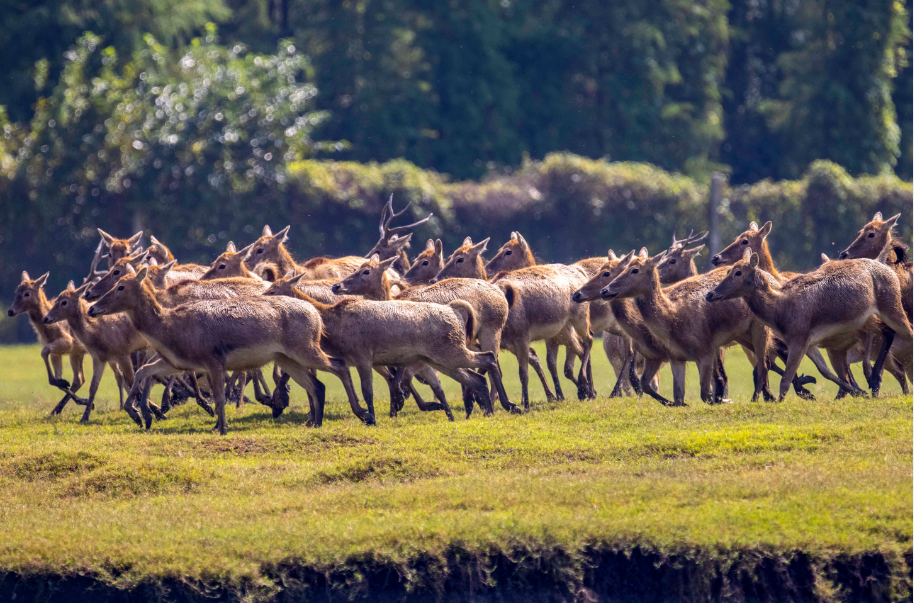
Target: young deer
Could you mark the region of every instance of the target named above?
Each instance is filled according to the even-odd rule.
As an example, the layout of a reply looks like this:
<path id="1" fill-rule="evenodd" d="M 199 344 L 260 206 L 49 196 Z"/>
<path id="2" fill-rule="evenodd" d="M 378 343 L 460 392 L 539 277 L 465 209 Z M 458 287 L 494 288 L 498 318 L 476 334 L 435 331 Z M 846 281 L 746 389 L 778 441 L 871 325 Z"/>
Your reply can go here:
<path id="1" fill-rule="evenodd" d="M 780 399 L 784 398 L 801 360 L 809 348 L 830 337 L 859 331 L 874 313 L 886 324 L 885 339 L 890 346 L 896 333 L 910 346 L 912 338 L 911 325 L 902 309 L 900 285 L 890 268 L 878 262 L 865 259 L 827 263 L 812 273 L 801 275 L 784 283 L 762 269 L 759 255 L 747 250 L 744 258 L 731 267 L 726 277 L 707 297 L 710 303 L 739 297 L 745 298 L 753 313 L 774 331 L 788 346 L 787 363 L 780 389 Z M 870 386 L 876 393 L 884 355 L 880 354 Z M 842 380 L 841 386 L 849 390 L 853 387 Z"/>
<path id="2" fill-rule="evenodd" d="M 444 267 L 443 245 L 440 239 L 434 240 L 428 239 L 425 249 L 417 256 L 411 266 L 403 275 L 402 280 L 409 285 L 422 285 L 429 284 Z"/>
<path id="3" fill-rule="evenodd" d="M 563 399 L 556 364 L 558 345 L 565 345 L 582 359 L 582 373 L 576 381 L 580 398 L 585 398 L 591 392 L 586 377 L 586 369 L 592 337 L 590 333 L 588 308 L 570 304 L 572 289 L 568 291 L 568 297 L 563 300 L 556 297 L 569 282 L 568 278 L 586 280 L 583 268 L 557 265 L 523 267 L 526 272 L 521 278 L 526 281 L 526 293 L 522 292 L 513 281 L 504 283 L 498 287 L 512 286 L 516 295 L 524 296 L 523 310 L 516 304 L 512 305 L 503 335 L 504 347 L 516 355 L 520 363 L 519 370 L 524 391 L 525 408 L 529 407 L 529 396 L 526 389 L 527 383 L 528 362 L 534 366 L 549 400 L 556 399 L 549 387 L 536 354 L 529 347 L 530 342 L 542 339 L 547 340 L 547 362 L 559 399 Z M 446 278 L 470 278 L 489 280 L 481 254 L 485 251 L 489 238 L 475 245 L 468 236 L 461 246 L 453 252 L 438 275 L 432 280 L 432 284 Z M 553 277 L 558 277 L 558 286 L 550 287 L 545 281 Z M 527 350 L 520 351 L 517 347 L 524 339 L 529 339 Z M 506 340 L 505 333 L 510 330 L 512 334 L 510 340 Z M 539 317 L 534 313 L 538 310 L 545 311 Z M 510 276 L 512 272 L 496 274 Z M 545 296 L 544 300 L 537 300 L 537 296 Z"/>
<path id="4" fill-rule="evenodd" d="M 393 257 L 397 258 L 392 267 L 394 271 L 401 275 L 405 274 L 411 267 L 405 251 L 408 247 L 412 233 L 402 234 L 408 230 L 426 222 L 434 215 L 430 213 L 426 218 L 410 224 L 396 227 L 389 226 L 392 220 L 404 214 L 410 206 L 411 202 L 398 212 L 393 211 L 393 193 L 382 210 L 380 225 L 380 239 L 368 253 L 365 257 L 370 258 L 377 254 L 382 261 Z"/>
<path id="5" fill-rule="evenodd" d="M 109 268 L 113 266 L 116 261 L 131 254 L 140 242 L 143 233 L 141 230 L 128 239 L 118 239 L 107 233 L 99 228 L 98 231 L 105 243 L 108 249 L 107 257 L 109 264 Z"/>
<path id="6" fill-rule="evenodd" d="M 717 270 L 685 280 L 664 290 L 661 286 L 657 268 L 665 253 L 652 258 L 632 257 L 625 270 L 600 292 L 603 299 L 633 298 L 646 326 L 657 340 L 663 341 L 673 362 L 674 386 L 674 400 L 681 403 L 684 397 L 684 369 L 686 361 L 695 361 L 698 365 L 701 382 L 701 399 L 706 402 L 715 401 L 714 373 L 720 354 L 720 348 L 734 342 L 741 342 L 755 353 L 755 398 L 761 393 L 767 383 L 767 368 L 768 332 L 753 316 L 746 304 L 729 302 L 728 306 L 708 307 L 705 297 L 726 275 L 725 270 Z"/>
<path id="7" fill-rule="evenodd" d="M 256 275 L 249 270 L 245 263 L 253 250 L 255 244 L 252 244 L 240 250 L 236 250 L 235 244 L 231 240 L 228 244 L 224 253 L 220 254 L 207 271 L 200 276 L 199 280 L 204 281 L 222 278 L 230 278 L 235 277 L 262 281 L 261 277 Z"/>
<path id="8" fill-rule="evenodd" d="M 498 370 L 495 355 L 489 352 L 473 352 L 466 347 L 475 329 L 476 315 L 467 301 L 455 300 L 446 305 L 416 302 L 376 301 L 347 299 L 332 305 L 323 304 L 306 296 L 296 289 L 293 279 L 279 279 L 264 295 L 289 296 L 310 302 L 317 309 L 325 327 L 323 343 L 329 352 L 357 369 L 364 399 L 373 414 L 372 366 L 416 368 L 426 363 L 469 388 L 491 409 L 485 378 L 469 369 Z M 448 417 L 453 418 L 449 407 L 444 406 Z M 398 381 L 407 371 L 398 371 Z M 401 391 L 398 382 L 392 391 Z"/>
<path id="9" fill-rule="evenodd" d="M 161 356 L 157 361 L 145 365 L 138 371 L 131 395 L 139 384 L 154 376 L 167 376 L 183 371 L 203 372 L 208 375 L 215 401 L 217 421 L 215 430 L 224 435 L 227 431 L 224 385 L 226 370 L 254 370 L 274 361 L 313 397 L 316 406 L 310 420 L 314 426 L 321 426 L 324 401 L 323 390 L 309 374 L 308 369 L 324 370 L 338 376 L 343 383 L 354 413 L 367 424 L 374 423 L 374 417 L 359 406 L 349 374 L 342 362 L 332 360 L 321 350 L 320 342 L 323 326 L 319 315 L 313 305 L 293 299 L 259 296 L 188 303 L 174 308 L 163 307 L 157 300 L 155 290 L 145 280 L 148 271 L 142 267 L 139 272 L 122 277 L 113 289 L 100 298 L 88 311 L 90 317 L 125 312 L 136 330 L 144 336 Z M 150 427 L 151 417 L 144 401 L 141 406 L 146 427 Z"/>
<path id="10" fill-rule="evenodd" d="M 42 346 L 41 355 L 46 367 L 49 384 L 63 391 L 65 395 L 51 411 L 51 415 L 60 414 L 70 398 L 78 404 L 88 403 L 74 394 L 84 382 L 84 377 L 82 363 L 86 350 L 80 342 L 75 339 L 66 325 L 49 325 L 44 322 L 44 318 L 53 305 L 46 297 L 43 288 L 47 281 L 49 272 L 32 281 L 27 272 L 22 271 L 21 282 L 14 292 L 14 300 L 8 311 L 8 316 L 12 317 L 24 312 L 28 315 L 29 321 Z M 68 355 L 73 375 L 71 384 L 62 378 L 62 357 Z"/>
<path id="11" fill-rule="evenodd" d="M 120 396 L 120 409 L 124 409 L 124 388 L 132 387 L 134 379 L 134 371 L 130 354 L 147 348 L 147 342 L 134 328 L 125 316 L 107 316 L 92 320 L 88 319 L 88 306 L 81 296 L 91 283 L 87 283 L 76 289 L 71 281 L 66 289 L 58 295 L 53 306 L 44 318 L 44 323 L 49 325 L 64 319 L 72 332 L 88 351 L 93 361 L 93 375 L 90 384 L 89 398 L 81 422 L 88 422 L 100 382 L 105 371 L 106 365 L 110 365 L 115 374 Z"/>
<path id="12" fill-rule="evenodd" d="M 464 300 L 473 308 L 476 318 L 474 331 L 469 335 L 481 351 L 493 353 L 497 362 L 501 341 L 501 332 L 507 320 L 510 307 L 505 295 L 499 287 L 478 279 L 446 279 L 433 285 L 410 287 L 392 297 L 387 269 L 394 257 L 382 262 L 376 254 L 357 271 L 333 287 L 335 293 L 358 295 L 377 301 L 404 301 L 434 303 L 446 305 L 455 300 Z M 500 371 L 489 374 L 492 392 L 496 392 L 504 409 L 514 413 L 519 410 L 508 398 L 501 381 Z M 468 406 L 467 413 L 471 412 L 472 406 Z"/>
<path id="13" fill-rule="evenodd" d="M 900 214 L 883 221 L 881 212 L 877 212 L 871 221 L 865 225 L 851 245 L 839 254 L 839 259 L 872 259 L 881 261 L 891 267 L 898 277 L 902 287 L 902 301 L 907 315 L 910 321 L 912 317 L 912 264 L 906 261 L 908 249 L 908 245 L 899 239 L 894 238 L 892 231 L 899 218 Z"/>

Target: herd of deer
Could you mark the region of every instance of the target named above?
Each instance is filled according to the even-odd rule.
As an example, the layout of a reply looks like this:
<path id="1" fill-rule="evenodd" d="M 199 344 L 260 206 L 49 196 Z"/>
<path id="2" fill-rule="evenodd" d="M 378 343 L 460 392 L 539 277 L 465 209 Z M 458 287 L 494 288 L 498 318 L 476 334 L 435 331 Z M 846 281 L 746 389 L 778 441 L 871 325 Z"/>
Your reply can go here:
<path id="1" fill-rule="evenodd" d="M 778 400 L 793 386 L 798 396 L 812 397 L 804 385 L 816 380 L 796 373 L 802 357 L 808 356 L 824 377 L 838 385 L 838 396 L 864 394 L 851 373 L 850 364 L 861 361 L 872 394 L 878 393 L 884 368 L 896 377 L 906 395 L 912 368 L 912 264 L 906 261 L 907 246 L 891 234 L 899 215 L 884 221 L 878 212 L 841 256 L 806 274 L 781 273 L 775 269 L 766 239 L 773 226 L 753 224 L 711 260 L 716 269 L 699 275 L 694 260 L 704 246 L 686 248 L 705 237 L 689 235 L 655 257 L 642 251 L 580 260 L 575 263 L 538 265 L 525 239 L 516 231 L 487 263 L 483 258 L 489 238 L 474 244 L 469 237 L 445 260 L 441 240 L 429 241 L 411 264 L 406 253 L 412 234 L 404 232 L 430 219 L 394 228 L 392 198 L 382 210 L 380 240 L 365 257 L 316 258 L 299 265 L 285 248 L 289 227 L 275 234 L 266 226 L 259 240 L 240 250 L 232 242 L 210 267 L 177 262 L 167 247 L 153 237 L 145 251 L 139 247 L 142 232 L 123 240 L 103 232 L 87 278 L 79 288 L 72 283 L 52 301 L 42 291 L 49 274 L 33 279 L 24 271 L 8 315 L 26 312 L 40 340 L 49 382 L 65 394 L 51 414 L 59 414 L 70 399 L 85 407 L 82 421 L 88 421 L 102 375 L 110 364 L 119 387 L 121 408 L 146 429 L 174 405 L 192 397 L 217 420 L 215 431 L 226 433 L 225 405 L 228 399 L 243 405 L 245 386 L 251 380 L 255 399 L 279 416 L 289 404 L 289 378 L 306 389 L 310 406 L 309 426 L 321 426 L 326 393 L 316 371 L 330 372 L 342 381 L 353 412 L 368 425 L 375 421 L 372 370 L 382 375 L 389 385 L 391 417 L 411 395 L 422 410 L 441 410 L 454 419 L 438 378 L 439 372 L 461 383 L 467 417 L 476 403 L 488 416 L 496 399 L 509 413 L 521 412 L 503 388 L 497 354 L 505 348 L 518 358 L 523 408 L 529 408 L 528 366 L 532 364 L 549 400 L 563 397 L 557 366 L 559 347 L 567 348 L 564 372 L 582 400 L 595 397 L 590 356 L 594 333 L 602 333 L 603 347 L 618 376 L 611 396 L 644 392 L 666 406 L 685 405 L 685 362 L 697 363 L 702 401 L 713 403 L 728 399 L 722 349 L 739 343 L 754 368 L 754 398 L 775 399 L 768 388 L 768 369 L 782 375 Z M 673 372 L 673 401 L 658 393 L 658 370 L 668 362 Z M 75 395 L 84 381 L 81 362 L 87 353 L 92 357 L 93 373 L 87 400 Z M 553 392 L 531 343 L 543 339 Z M 366 408 L 361 407 L 348 368 L 356 367 Z M 160 407 L 148 400 L 154 382 L 165 386 Z M 73 377 L 71 383 L 62 378 L 62 356 L 69 356 Z M 435 402 L 424 402 L 415 381 L 431 387 Z M 274 362 L 272 393 L 260 369 Z M 97 271 L 97 264 L 107 256 L 109 270 Z M 203 376 L 210 391 L 199 387 Z"/>

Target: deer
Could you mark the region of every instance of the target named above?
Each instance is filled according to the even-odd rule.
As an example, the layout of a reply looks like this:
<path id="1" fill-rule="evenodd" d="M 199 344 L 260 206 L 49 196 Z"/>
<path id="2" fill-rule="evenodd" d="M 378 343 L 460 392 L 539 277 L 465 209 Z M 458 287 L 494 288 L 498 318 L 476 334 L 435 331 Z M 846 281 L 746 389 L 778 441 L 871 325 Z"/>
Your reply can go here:
<path id="1" fill-rule="evenodd" d="M 153 259 L 159 265 L 164 265 L 171 264 L 172 273 L 169 277 L 169 285 L 181 280 L 192 279 L 198 279 L 209 267 L 192 263 L 183 263 L 179 264 L 170 249 L 162 243 L 154 236 L 150 235 L 150 244 L 148 248 L 150 264 Z"/>
<path id="2" fill-rule="evenodd" d="M 686 361 L 695 361 L 699 367 L 701 399 L 709 404 L 718 400 L 714 385 L 714 370 L 720 354 L 720 348 L 735 341 L 745 343 L 755 354 L 755 384 L 754 399 L 762 393 L 767 380 L 768 331 L 753 315 L 745 303 L 738 301 L 727 306 L 710 307 L 706 303 L 706 294 L 726 276 L 726 271 L 722 269 L 687 279 L 667 289 L 662 289 L 657 268 L 667 251 L 650 258 L 629 256 L 625 269 L 601 290 L 601 298 L 606 299 L 633 298 L 647 328 L 656 339 L 663 342 L 670 355 L 674 380 L 674 403 L 682 405 L 684 397 L 684 370 Z"/>
<path id="3" fill-rule="evenodd" d="M 491 406 L 485 378 L 469 369 L 498 370 L 495 356 L 490 352 L 475 352 L 467 348 L 475 331 L 476 316 L 471 305 L 462 300 L 455 300 L 446 305 L 418 302 L 380 301 L 345 299 L 332 305 L 324 304 L 305 295 L 296 288 L 294 279 L 283 279 L 274 282 L 266 292 L 265 296 L 289 296 L 311 303 L 317 310 L 325 326 L 323 344 L 332 355 L 343 359 L 347 366 L 354 366 L 358 372 L 363 396 L 370 411 L 373 415 L 372 368 L 376 366 L 414 368 L 426 364 L 452 378 L 471 390 L 491 410 Z M 453 420 L 453 415 L 445 401 L 444 410 L 449 420 Z M 398 371 L 398 381 L 407 371 Z M 401 391 L 400 382 L 391 391 Z"/>
<path id="4" fill-rule="evenodd" d="M 908 245 L 893 236 L 892 231 L 901 215 L 899 214 L 883 221 L 881 212 L 877 212 L 871 221 L 862 228 L 857 237 L 839 256 L 839 260 L 864 258 L 878 260 L 890 266 L 895 272 L 902 286 L 902 300 L 907 316 L 911 321 L 912 313 L 912 265 L 907 261 Z"/>
<path id="5" fill-rule="evenodd" d="M 527 295 L 531 296 L 512 324 L 512 314 L 520 312 L 512 305 L 508 320 L 513 334 L 506 348 L 518 357 L 522 388 L 526 388 L 528 364 L 532 364 L 543 385 L 547 400 L 564 399 L 555 364 L 559 345 L 566 345 L 582 360 L 582 375 L 577 381 L 579 398 L 586 398 L 589 392 L 587 380 L 583 373 L 586 366 L 583 360 L 589 357 L 589 346 L 586 357 L 582 340 L 592 342 L 586 308 L 572 308 L 569 299 L 559 300 L 554 298 L 561 288 L 538 287 L 534 285 L 527 285 Z M 489 238 L 475 245 L 470 237 L 466 237 L 462 246 L 453 252 L 438 275 L 432 280 L 432 284 L 446 278 L 472 278 L 494 282 L 488 278 L 483 257 Z M 540 339 L 547 339 L 547 362 L 557 393 L 552 393 L 535 352 L 529 347 L 521 353 L 516 346 L 526 338 L 532 336 L 529 330 L 541 324 L 551 333 L 548 337 L 537 335 L 527 343 Z M 582 268 L 551 265 L 547 268 L 534 266 L 523 269 L 546 278 L 556 276 L 560 273 L 565 277 L 572 275 L 579 279 L 585 276 Z M 539 294 L 547 296 L 542 309 L 561 312 L 564 307 L 564 322 L 556 329 L 557 316 L 544 314 L 541 321 L 534 315 L 526 314 L 537 309 L 536 298 Z M 529 393 L 524 393 L 525 409 L 529 407 Z M 494 276 L 510 275 L 510 272 L 502 272 Z M 532 274 L 525 274 L 523 278 L 529 280 Z M 562 285 L 568 285 L 567 278 L 563 278 Z M 518 294 L 520 290 L 515 287 L 513 293 Z M 579 338 L 577 330 L 585 334 Z M 574 325 L 570 315 L 574 313 Z M 507 342 L 503 330 L 503 342 Z M 582 328 L 586 321 L 589 327 Z M 511 283 L 505 282 L 501 287 Z"/>
<path id="6" fill-rule="evenodd" d="M 88 399 L 81 423 L 88 423 L 98 388 L 107 366 L 112 366 L 118 386 L 120 399 L 120 410 L 124 409 L 124 389 L 132 387 L 134 379 L 134 371 L 131 353 L 146 349 L 148 344 L 124 316 L 107 316 L 92 320 L 88 319 L 88 306 L 81 296 L 92 283 L 86 283 L 77 289 L 71 280 L 66 289 L 58 295 L 43 321 L 47 325 L 51 325 L 59 321 L 64 320 L 72 333 L 87 350 L 92 359 L 93 370 Z"/>
<path id="7" fill-rule="evenodd" d="M 226 251 L 219 255 L 209 268 L 198 279 L 202 281 L 212 280 L 222 278 L 233 278 L 231 277 L 250 279 L 257 281 L 263 281 L 261 277 L 251 272 L 247 267 L 245 263 L 254 248 L 255 242 L 240 250 L 237 250 L 234 242 L 231 241 L 227 244 Z"/>
<path id="8" fill-rule="evenodd" d="M 428 239 L 424 250 L 417 255 L 409 269 L 403 273 L 402 281 L 409 285 L 419 285 L 430 284 L 432 279 L 442 270 L 445 264 L 443 252 L 443 245 L 440 239 L 434 240 Z"/>
<path id="9" fill-rule="evenodd" d="M 783 282 L 761 268 L 760 255 L 747 249 L 743 258 L 730 268 L 726 277 L 707 297 L 709 303 L 739 297 L 745 299 L 753 313 L 783 339 L 788 348 L 785 375 L 780 387 L 780 401 L 786 396 L 790 382 L 807 350 L 830 337 L 859 331 L 874 314 L 884 323 L 884 346 L 869 384 L 874 394 L 878 392 L 880 371 L 889 347 L 897 334 L 909 349 L 912 339 L 911 324 L 904 312 L 901 301 L 901 287 L 892 270 L 878 261 L 863 259 L 829 262 L 813 272 Z M 854 390 L 850 384 L 844 382 L 838 384 L 849 390 Z"/>
<path id="10" fill-rule="evenodd" d="M 413 286 L 401 291 L 396 296 L 392 295 L 387 270 L 396 258 L 382 260 L 376 253 L 355 272 L 334 286 L 332 292 L 353 295 L 358 295 L 370 300 L 438 303 L 444 305 L 458 299 L 466 301 L 473 309 L 476 317 L 474 330 L 471 337 L 476 347 L 484 352 L 492 352 L 497 362 L 501 341 L 501 332 L 507 320 L 510 307 L 509 297 L 513 303 L 514 292 L 509 289 L 507 297 L 499 287 L 478 279 L 446 279 L 427 286 Z M 504 409 L 513 413 L 519 412 L 518 407 L 511 403 L 503 387 L 500 371 L 489 374 L 491 391 L 496 392 Z M 468 418 L 472 410 L 471 401 L 466 408 Z M 427 382 L 429 376 L 423 375 Z M 465 404 L 469 399 L 465 395 Z"/>
<path id="11" fill-rule="evenodd" d="M 11 318 L 25 311 L 42 347 L 41 355 L 46 367 L 49 384 L 64 392 L 64 396 L 52 410 L 50 415 L 59 415 L 63 410 L 70 399 L 81 405 L 89 403 L 75 394 L 84 383 L 83 358 L 87 352 L 85 348 L 72 334 L 66 325 L 46 324 L 44 318 L 52 307 L 43 290 L 49 276 L 48 272 L 35 279 L 31 279 L 27 271 L 22 271 L 21 280 L 15 291 L 13 302 L 7 313 Z M 63 379 L 62 357 L 68 355 L 73 376 L 71 383 Z"/>
<path id="12" fill-rule="evenodd" d="M 140 231 L 127 239 L 118 239 L 99 228 L 98 231 L 108 249 L 107 257 L 109 264 L 109 269 L 118 260 L 126 256 L 130 255 L 139 244 L 144 231 Z"/>
<path id="13" fill-rule="evenodd" d="M 228 299 L 197 301 L 170 308 L 159 305 L 155 289 L 146 281 L 147 271 L 145 267 L 134 273 L 133 268 L 89 308 L 88 315 L 93 317 L 124 312 L 133 325 L 150 343 L 159 355 L 158 359 L 141 367 L 137 373 L 131 395 L 139 384 L 155 376 L 168 376 L 184 371 L 204 372 L 208 375 L 215 401 L 217 422 L 214 430 L 222 435 L 227 434 L 225 386 L 226 370 L 252 370 L 274 361 L 313 397 L 315 406 L 309 425 L 319 428 L 323 421 L 324 390 L 309 373 L 309 369 L 325 371 L 337 376 L 342 382 L 355 415 L 366 424 L 374 424 L 374 416 L 360 407 L 348 371 L 343 363 L 326 355 L 320 345 L 323 326 L 318 312 L 312 304 L 285 297 L 256 296 Z M 144 400 L 141 408 L 146 430 L 151 427 L 151 416 Z"/>
<path id="14" fill-rule="evenodd" d="M 382 209 L 381 219 L 379 227 L 380 233 L 380 239 L 366 255 L 365 259 L 377 254 L 382 261 L 394 257 L 398 258 L 392 265 L 393 270 L 402 275 L 406 273 L 411 267 L 405 249 L 408 248 L 412 233 L 403 234 L 409 229 L 428 222 L 433 215 L 432 213 L 420 220 L 407 225 L 395 227 L 390 226 L 391 222 L 402 215 L 409 209 L 411 201 L 398 213 L 393 210 L 393 194 L 391 194 L 388 201 Z"/>

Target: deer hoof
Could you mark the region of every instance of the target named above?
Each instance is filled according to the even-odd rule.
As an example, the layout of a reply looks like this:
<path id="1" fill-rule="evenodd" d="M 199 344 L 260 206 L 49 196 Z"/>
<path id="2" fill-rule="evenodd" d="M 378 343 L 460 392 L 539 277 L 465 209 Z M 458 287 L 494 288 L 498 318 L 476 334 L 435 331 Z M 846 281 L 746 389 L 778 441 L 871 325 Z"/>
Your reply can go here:
<path id="1" fill-rule="evenodd" d="M 272 418 L 277 419 L 275 418 L 279 418 L 282 415 L 284 411 L 284 407 L 281 405 L 276 405 L 272 406 Z"/>
<path id="2" fill-rule="evenodd" d="M 375 416 L 370 413 L 366 413 L 363 419 L 363 423 L 364 422 L 366 426 L 374 426 L 376 425 Z"/>
<path id="3" fill-rule="evenodd" d="M 810 384 L 816 384 L 817 382 L 815 377 L 801 374 L 797 376 L 797 382 L 800 386 L 804 386 Z"/>

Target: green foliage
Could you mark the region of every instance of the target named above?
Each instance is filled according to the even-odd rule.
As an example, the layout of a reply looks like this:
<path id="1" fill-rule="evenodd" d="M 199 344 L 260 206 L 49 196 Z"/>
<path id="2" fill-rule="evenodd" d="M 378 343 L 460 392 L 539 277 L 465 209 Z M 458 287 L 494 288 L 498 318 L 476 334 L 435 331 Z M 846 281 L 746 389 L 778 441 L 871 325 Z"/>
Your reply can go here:
<path id="1" fill-rule="evenodd" d="M 723 580 L 730 594 L 761 588 L 770 575 L 809 560 L 810 574 L 789 574 L 814 587 L 804 601 L 904 600 L 911 587 L 908 558 L 911 548 L 911 405 L 890 378 L 880 400 L 832 399 L 834 385 L 816 385 L 817 402 L 789 396 L 782 404 L 750 403 L 751 367 L 737 347 L 726 357 L 734 404 L 668 409 L 647 398 L 546 403 L 535 387 L 531 413 L 446 421 L 441 412 L 421 413 L 410 403 L 396 420 L 380 415 L 377 427 L 367 428 L 352 416 L 338 380 L 327 380 L 328 416 L 321 430 L 304 428 L 305 393 L 295 385 L 290 409 L 276 422 L 259 404 L 227 409 L 231 431 L 225 438 L 210 434 L 211 419 L 192 403 L 175 409 L 144 434 L 119 410 L 111 376 L 103 380 L 91 425 L 78 425 L 81 409 L 67 408 L 60 417 L 47 417 L 57 392 L 47 384 L 38 346 L 0 347 L 0 516 L 4 525 L 0 570 L 33 576 L 85 576 L 124 588 L 173 579 L 194 585 L 202 581 L 207 596 L 222 587 L 243 591 L 229 600 L 270 600 L 278 589 L 305 589 L 311 571 L 333 583 L 318 592 L 340 600 L 400 580 L 408 591 L 496 587 L 512 592 L 549 588 L 553 579 L 575 592 L 596 568 L 588 554 L 620 552 L 627 561 L 652 551 L 664 575 L 662 591 L 691 599 Z M 612 374 L 602 352 L 593 356 L 597 391 L 609 392 Z M 637 563 L 606 576 L 606 585 L 618 589 L 643 571 Z M 500 357 L 510 394 L 517 393 L 516 363 L 507 352 Z M 864 581 L 847 568 L 865 556 L 880 569 Z M 696 397 L 696 371 L 688 367 L 688 396 Z M 444 378 L 448 398 L 459 401 L 459 386 Z M 672 382 L 664 372 L 660 385 L 668 393 Z M 309 590 L 294 598 L 317 597 Z M 371 580 L 380 566 L 383 579 Z"/>

